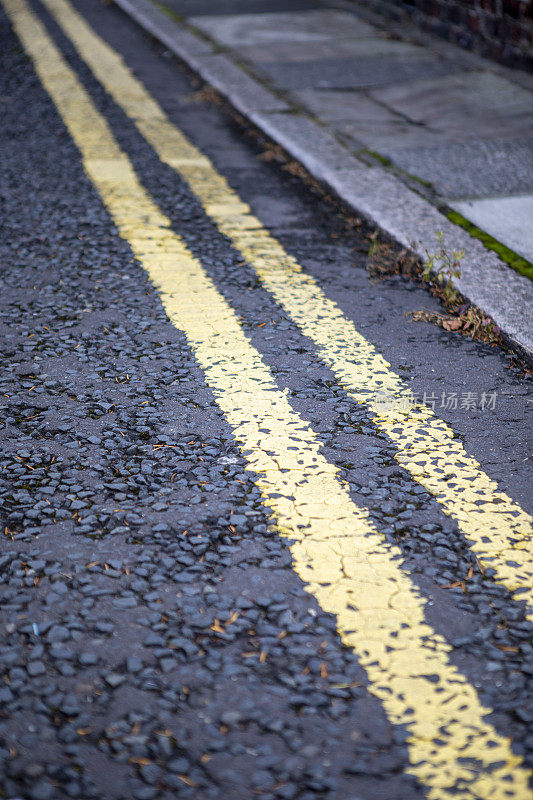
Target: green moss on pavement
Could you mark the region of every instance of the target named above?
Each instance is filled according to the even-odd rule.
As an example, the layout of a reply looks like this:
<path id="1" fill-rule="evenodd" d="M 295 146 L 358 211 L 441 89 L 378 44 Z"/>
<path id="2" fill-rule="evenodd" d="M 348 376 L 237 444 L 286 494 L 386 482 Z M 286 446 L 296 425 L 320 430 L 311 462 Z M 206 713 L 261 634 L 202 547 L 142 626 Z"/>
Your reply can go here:
<path id="1" fill-rule="evenodd" d="M 478 239 L 489 249 L 497 253 L 502 260 L 511 266 L 514 270 L 533 281 L 533 264 L 504 245 L 487 233 L 476 226 L 456 211 L 449 211 L 446 215 L 449 220 L 466 230 L 469 234 Z"/>

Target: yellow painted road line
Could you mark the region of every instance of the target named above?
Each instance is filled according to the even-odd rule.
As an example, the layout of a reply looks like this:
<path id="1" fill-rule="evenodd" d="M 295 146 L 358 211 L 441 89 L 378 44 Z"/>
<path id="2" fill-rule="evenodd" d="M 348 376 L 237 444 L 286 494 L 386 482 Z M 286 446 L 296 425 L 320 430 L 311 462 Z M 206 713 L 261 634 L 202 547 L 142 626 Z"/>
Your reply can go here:
<path id="1" fill-rule="evenodd" d="M 496 578 L 519 600 L 526 600 L 533 607 L 532 518 L 485 474 L 476 460 L 467 454 L 451 427 L 434 415 L 427 406 L 412 407 L 410 392 L 385 359 L 362 337 L 336 304 L 327 298 L 315 280 L 303 272 L 299 264 L 261 224 L 210 162 L 170 121 L 160 106 L 133 75 L 120 56 L 102 40 L 66 0 L 43 0 L 97 78 L 157 152 L 161 160 L 176 170 L 188 183 L 208 214 L 257 273 L 264 285 L 298 325 L 303 333 L 317 344 L 319 353 L 351 397 L 374 407 L 377 392 L 394 399 L 393 407 L 374 414 L 376 425 L 385 431 L 397 448 L 397 461 L 434 496 L 448 515 L 455 519 L 482 564 L 496 570 Z"/>
<path id="2" fill-rule="evenodd" d="M 317 436 L 291 407 L 261 358 L 245 336 L 235 314 L 206 273 L 139 182 L 128 157 L 120 150 L 107 124 L 25 0 L 1 0 L 47 92 L 53 100 L 81 154 L 83 164 L 117 228 L 154 283 L 171 322 L 184 333 L 218 403 L 229 422 L 273 516 L 275 528 L 290 539 L 295 568 L 324 609 L 337 615 L 341 637 L 355 649 L 370 678 L 370 690 L 380 699 L 391 721 L 408 727 L 409 772 L 422 782 L 432 800 L 487 800 L 526 800 L 528 775 L 521 758 L 512 753 L 508 739 L 500 735 L 484 717 L 491 711 L 482 705 L 473 687 L 448 659 L 449 646 L 424 620 L 424 604 L 408 575 L 402 571 L 400 549 L 387 545 L 364 511 L 355 506 L 339 478 L 338 470 L 324 459 Z"/>

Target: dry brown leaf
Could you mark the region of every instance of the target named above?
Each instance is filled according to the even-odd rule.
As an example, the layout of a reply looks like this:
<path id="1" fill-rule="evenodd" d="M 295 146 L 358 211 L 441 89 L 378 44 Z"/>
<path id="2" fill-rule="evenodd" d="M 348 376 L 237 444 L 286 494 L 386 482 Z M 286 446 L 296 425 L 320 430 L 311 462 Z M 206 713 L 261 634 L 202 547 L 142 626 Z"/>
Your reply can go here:
<path id="1" fill-rule="evenodd" d="M 449 318 L 451 319 L 446 319 L 442 321 L 442 327 L 447 330 L 460 330 L 463 326 L 463 320 L 460 318 Z"/>

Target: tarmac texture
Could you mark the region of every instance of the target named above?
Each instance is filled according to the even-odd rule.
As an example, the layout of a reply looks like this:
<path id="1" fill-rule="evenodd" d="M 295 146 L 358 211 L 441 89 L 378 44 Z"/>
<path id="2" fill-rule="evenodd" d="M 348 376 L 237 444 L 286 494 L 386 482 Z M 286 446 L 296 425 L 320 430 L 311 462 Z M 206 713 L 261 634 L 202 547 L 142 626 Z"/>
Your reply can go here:
<path id="1" fill-rule="evenodd" d="M 531 402 L 528 378 L 509 353 L 405 316 L 418 309 L 441 310 L 435 299 L 401 275 L 375 282 L 365 268 L 373 232 L 267 159 L 260 142 L 248 135 L 221 106 L 207 102 L 199 84 L 118 9 L 90 2 L 2 0 L 1 163 L 5 227 L 0 246 L 4 290 L 0 327 L 3 348 L 0 593 L 0 795 L 11 800 L 188 798 L 376 800 L 468 798 L 526 800 L 533 762 L 531 484 L 528 426 Z"/>

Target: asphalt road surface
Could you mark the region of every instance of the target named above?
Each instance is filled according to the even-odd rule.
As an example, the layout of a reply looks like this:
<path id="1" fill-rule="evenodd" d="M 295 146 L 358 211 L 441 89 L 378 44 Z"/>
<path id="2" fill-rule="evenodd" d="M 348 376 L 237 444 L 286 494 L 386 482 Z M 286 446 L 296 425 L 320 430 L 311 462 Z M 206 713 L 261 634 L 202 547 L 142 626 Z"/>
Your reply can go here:
<path id="1" fill-rule="evenodd" d="M 1 0 L 1 161 L 2 183 L 1 426 L 0 797 L 14 800 L 195 798 L 329 800 L 526 800 L 533 761 L 531 487 L 528 436 L 532 404 L 527 375 L 507 352 L 405 316 L 408 311 L 442 309 L 427 292 L 401 276 L 375 281 L 365 268 L 371 233 L 270 158 L 262 143 L 117 9 L 93 0 Z"/>

